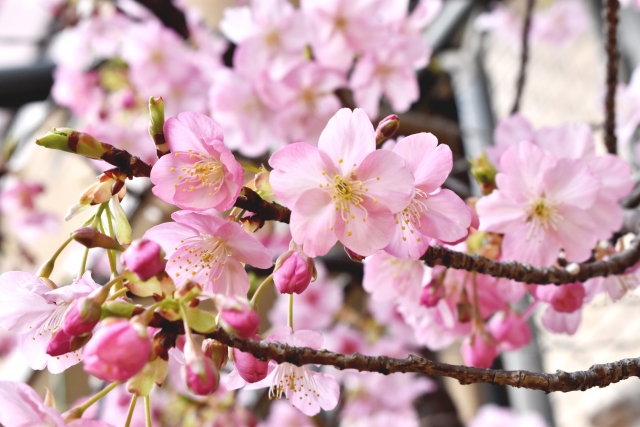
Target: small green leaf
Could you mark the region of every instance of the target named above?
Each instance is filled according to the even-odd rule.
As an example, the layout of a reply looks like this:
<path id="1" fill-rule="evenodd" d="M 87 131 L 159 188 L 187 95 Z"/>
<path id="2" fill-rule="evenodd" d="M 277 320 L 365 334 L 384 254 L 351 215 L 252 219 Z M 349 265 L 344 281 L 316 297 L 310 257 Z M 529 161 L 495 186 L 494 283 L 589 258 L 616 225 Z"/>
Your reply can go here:
<path id="1" fill-rule="evenodd" d="M 187 322 L 192 329 L 200 333 L 207 333 L 211 332 L 216 329 L 216 325 L 215 316 L 208 312 L 195 308 L 186 307 Z"/>
<path id="2" fill-rule="evenodd" d="M 119 201 L 118 195 L 114 195 L 111 200 L 110 204 L 111 210 L 113 214 L 115 222 L 115 231 L 116 237 L 119 243 L 123 245 L 128 245 L 132 242 L 131 236 L 132 230 L 126 214 L 123 209 Z"/>
<path id="3" fill-rule="evenodd" d="M 152 277 L 152 278 L 146 281 L 142 281 L 135 273 L 129 271 L 125 271 L 124 275 L 128 282 L 126 286 L 133 294 L 142 297 L 146 297 L 154 295 L 162 295 L 162 286 L 160 282 L 156 277 Z"/>

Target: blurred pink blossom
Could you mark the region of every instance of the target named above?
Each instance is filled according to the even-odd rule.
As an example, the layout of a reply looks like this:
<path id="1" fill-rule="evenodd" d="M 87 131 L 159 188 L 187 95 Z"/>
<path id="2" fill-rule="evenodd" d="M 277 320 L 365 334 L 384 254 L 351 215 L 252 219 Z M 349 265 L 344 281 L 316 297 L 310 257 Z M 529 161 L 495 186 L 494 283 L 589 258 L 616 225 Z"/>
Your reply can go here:
<path id="1" fill-rule="evenodd" d="M 515 426 L 522 427 L 548 427 L 543 418 L 538 414 L 533 412 L 525 413 L 520 415 L 507 408 L 503 408 L 493 404 L 489 404 L 481 407 L 476 416 L 469 424 L 468 427 L 511 427 Z"/>

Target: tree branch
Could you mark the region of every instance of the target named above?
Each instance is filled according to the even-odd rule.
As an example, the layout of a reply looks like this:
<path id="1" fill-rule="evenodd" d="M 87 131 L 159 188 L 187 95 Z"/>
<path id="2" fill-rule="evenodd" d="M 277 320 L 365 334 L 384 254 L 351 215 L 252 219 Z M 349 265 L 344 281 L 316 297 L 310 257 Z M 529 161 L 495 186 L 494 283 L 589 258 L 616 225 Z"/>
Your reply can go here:
<path id="1" fill-rule="evenodd" d="M 617 33 L 619 2 L 618 0 L 606 0 L 605 5 L 606 45 L 607 64 L 606 81 L 606 90 L 605 107 L 606 111 L 605 122 L 605 144 L 608 152 L 614 154 L 617 152 L 617 144 L 615 130 L 615 98 L 617 86 L 618 68 Z"/>
<path id="2" fill-rule="evenodd" d="M 217 340 L 224 344 L 253 355 L 260 360 L 273 360 L 278 363 L 291 363 L 298 366 L 312 364 L 333 366 L 339 369 L 354 369 L 359 371 L 376 372 L 384 374 L 413 372 L 434 376 L 442 376 L 456 379 L 462 384 L 485 383 L 544 391 L 548 393 L 558 391 L 567 392 L 607 386 L 629 378 L 640 376 L 640 358 L 622 360 L 606 364 L 594 365 L 585 371 L 567 372 L 558 370 L 555 374 L 537 373 L 522 370 L 510 371 L 474 368 L 437 362 L 413 355 L 405 359 L 399 359 L 382 356 L 366 356 L 359 354 L 345 355 L 324 350 L 292 347 L 283 344 L 249 340 L 230 335 L 220 327 L 206 336 Z"/>
<path id="3" fill-rule="evenodd" d="M 516 86 L 516 95 L 513 106 L 511 110 L 511 114 L 516 114 L 519 110 L 526 77 L 526 70 L 529 58 L 529 36 L 535 0 L 527 0 L 526 12 L 525 13 L 522 37 L 522 47 L 519 74 Z"/>

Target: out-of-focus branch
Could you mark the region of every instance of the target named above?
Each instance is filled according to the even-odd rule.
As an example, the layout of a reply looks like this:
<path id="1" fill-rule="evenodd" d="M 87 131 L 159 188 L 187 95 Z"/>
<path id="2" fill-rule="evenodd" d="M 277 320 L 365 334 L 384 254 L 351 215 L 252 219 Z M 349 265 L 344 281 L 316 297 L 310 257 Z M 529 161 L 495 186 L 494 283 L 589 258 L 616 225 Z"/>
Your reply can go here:
<path id="1" fill-rule="evenodd" d="M 516 95 L 513 106 L 511 110 L 511 114 L 514 114 L 518 112 L 520 108 L 520 104 L 526 78 L 526 71 L 529 59 L 529 37 L 535 0 L 527 0 L 526 10 L 524 20 L 522 38 L 522 48 L 521 53 L 519 74 L 516 86 Z"/>
<path id="2" fill-rule="evenodd" d="M 614 154 L 617 152 L 617 142 L 615 132 L 615 98 L 617 86 L 618 68 L 617 33 L 618 20 L 619 0 L 606 0 L 604 13 L 605 15 L 607 68 L 606 75 L 606 88 L 605 109 L 606 113 L 605 120 L 605 144 L 608 152 Z"/>
<path id="3" fill-rule="evenodd" d="M 405 359 L 398 359 L 385 356 L 366 356 L 359 354 L 347 355 L 321 350 L 293 347 L 273 342 L 247 340 L 227 333 L 220 327 L 206 336 L 215 339 L 222 343 L 253 355 L 260 360 L 273 360 L 279 363 L 291 363 L 298 366 L 312 364 L 333 366 L 339 369 L 354 369 L 359 371 L 376 372 L 384 374 L 413 372 L 434 376 L 442 376 L 457 379 L 461 384 L 486 383 L 553 392 L 583 391 L 595 387 L 604 387 L 631 377 L 637 377 L 640 373 L 640 358 L 622 360 L 610 363 L 592 366 L 587 371 L 566 372 L 558 370 L 555 374 L 537 373 L 522 370 L 512 371 L 489 369 L 481 369 L 465 366 L 442 363 L 412 355 Z"/>

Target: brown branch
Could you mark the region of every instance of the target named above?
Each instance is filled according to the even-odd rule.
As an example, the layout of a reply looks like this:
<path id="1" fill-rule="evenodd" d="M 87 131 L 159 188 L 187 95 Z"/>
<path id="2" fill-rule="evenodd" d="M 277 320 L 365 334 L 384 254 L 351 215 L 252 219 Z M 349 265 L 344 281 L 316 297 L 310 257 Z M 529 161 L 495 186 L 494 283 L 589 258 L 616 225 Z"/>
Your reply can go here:
<path id="1" fill-rule="evenodd" d="M 516 95 L 513 106 L 511 110 L 511 114 L 516 114 L 519 110 L 526 77 L 526 71 L 529 59 L 529 37 L 535 0 L 527 0 L 527 2 L 522 35 L 522 47 L 519 74 L 516 86 Z"/>
<path id="2" fill-rule="evenodd" d="M 607 64 L 606 79 L 606 91 L 605 108 L 606 112 L 605 121 L 605 144 L 608 152 L 614 154 L 617 152 L 617 143 L 615 131 L 615 98 L 617 86 L 618 68 L 617 33 L 619 2 L 618 0 L 606 0 L 605 5 L 606 45 Z"/>
<path id="3" fill-rule="evenodd" d="M 247 187 L 243 187 L 242 191 L 236 201 L 234 206 L 256 214 L 249 218 L 252 220 L 259 220 L 261 223 L 260 228 L 265 221 L 276 221 L 285 223 L 289 223 L 291 211 L 287 208 L 274 202 L 269 203 L 263 199 L 253 190 Z"/>
<path id="4" fill-rule="evenodd" d="M 359 354 L 345 355 L 324 350 L 315 350 L 308 348 L 298 348 L 278 343 L 259 342 L 240 338 L 228 334 L 220 327 L 206 336 L 215 339 L 222 343 L 253 355 L 260 360 L 273 360 L 279 363 L 291 363 L 298 366 L 312 364 L 333 366 L 339 369 L 354 369 L 359 371 L 376 372 L 384 374 L 413 372 L 434 376 L 442 376 L 456 379 L 462 384 L 485 383 L 544 391 L 548 393 L 558 391 L 567 392 L 607 386 L 632 377 L 640 376 L 640 358 L 626 359 L 611 363 L 591 366 L 587 371 L 566 372 L 558 370 L 555 374 L 537 373 L 522 370 L 510 371 L 474 368 L 437 362 L 413 355 L 405 359 L 398 359 L 385 356 L 366 356 Z"/>

